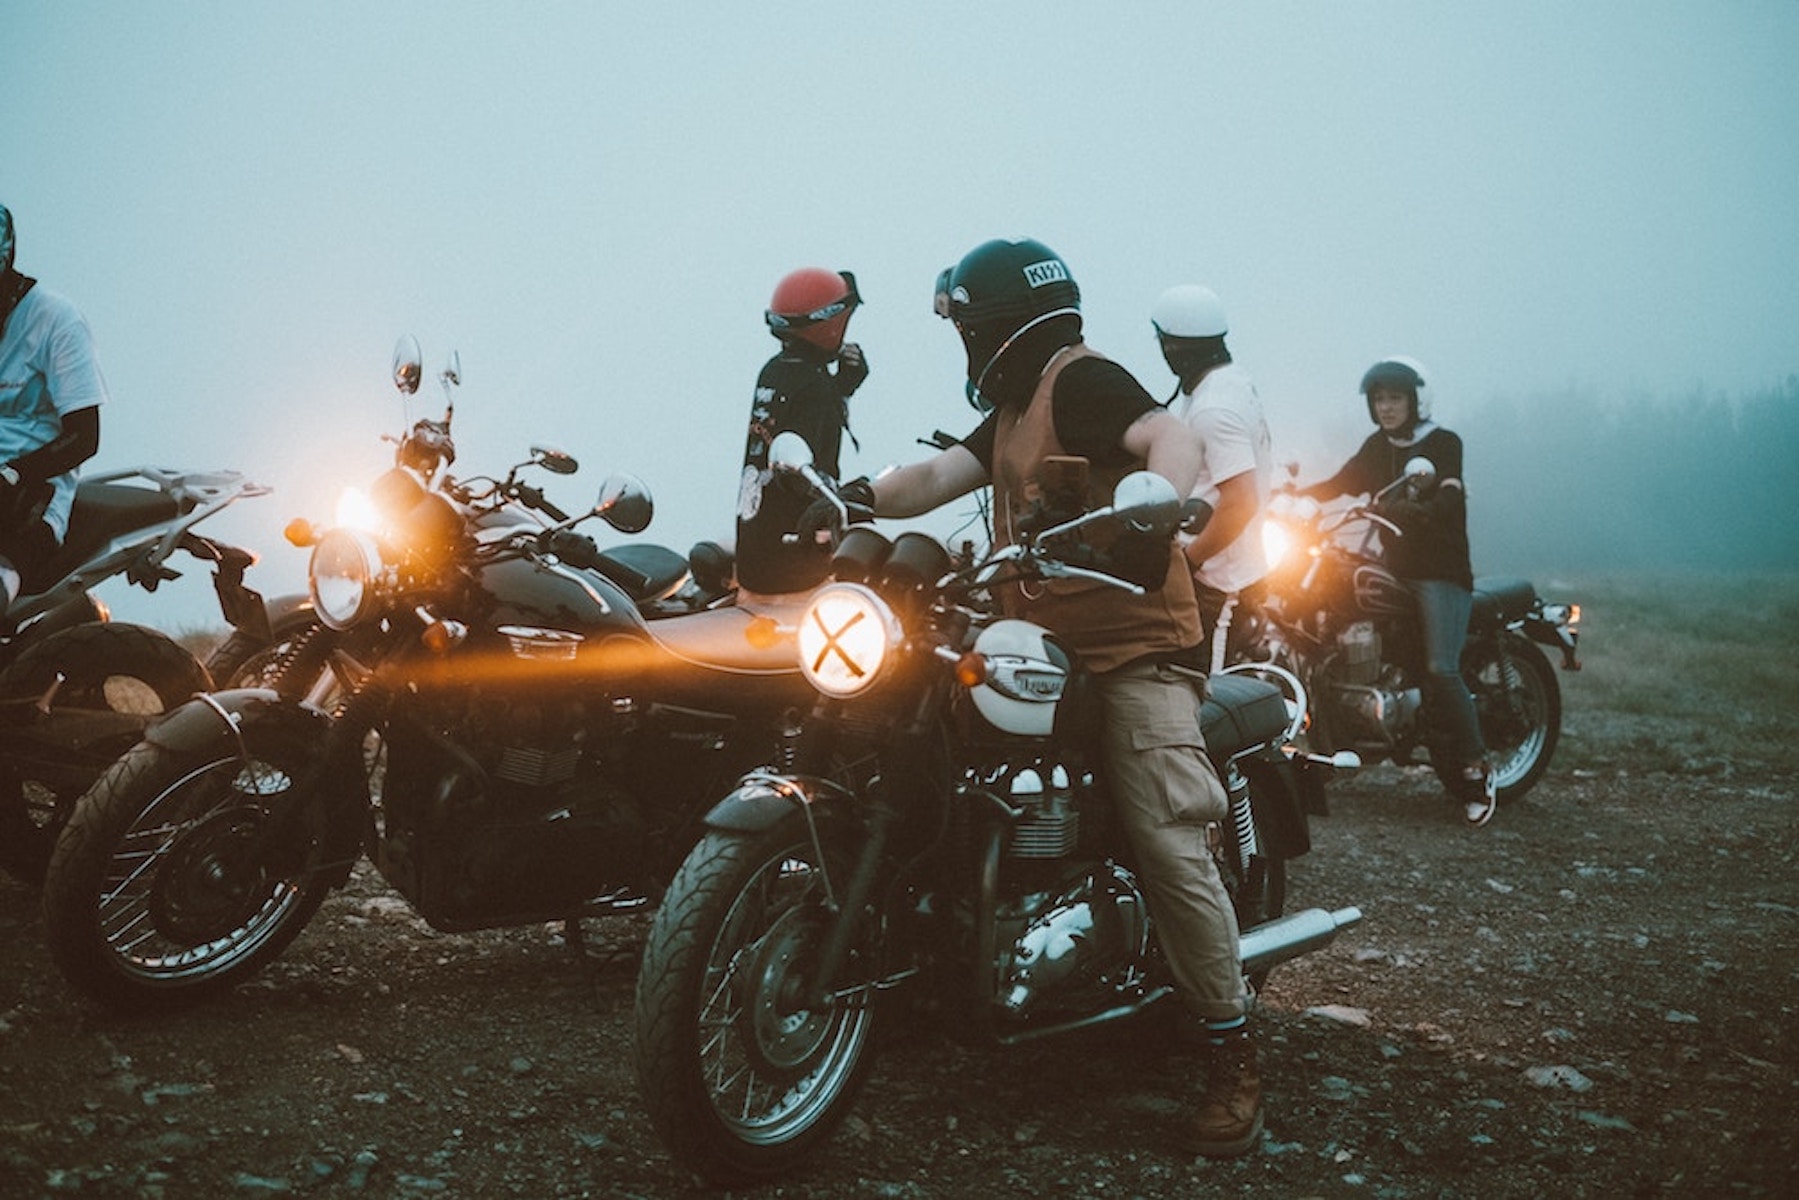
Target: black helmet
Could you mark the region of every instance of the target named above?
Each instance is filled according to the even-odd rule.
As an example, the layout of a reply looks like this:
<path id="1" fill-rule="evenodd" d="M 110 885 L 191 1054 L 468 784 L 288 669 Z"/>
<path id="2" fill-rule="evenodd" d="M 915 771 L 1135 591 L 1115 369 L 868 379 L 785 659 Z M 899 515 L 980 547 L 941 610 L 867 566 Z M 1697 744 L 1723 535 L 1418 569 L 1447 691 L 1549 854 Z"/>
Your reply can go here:
<path id="1" fill-rule="evenodd" d="M 957 265 L 940 274 L 934 304 L 935 311 L 951 320 L 963 341 L 968 358 L 967 373 L 977 407 L 988 407 L 977 398 L 982 383 L 1001 355 L 1019 335 L 1055 317 L 1074 316 L 1078 330 L 1080 291 L 1062 258 L 1039 241 L 1026 239 L 988 241 L 968 252 Z"/>
<path id="2" fill-rule="evenodd" d="M 0 275 L 12 270 L 15 257 L 15 232 L 11 213 L 4 205 L 0 205 Z"/>
<path id="3" fill-rule="evenodd" d="M 1361 381 L 1360 390 L 1368 402 L 1370 419 L 1375 419 L 1373 405 L 1369 395 L 1375 387 L 1387 387 L 1409 392 L 1413 399 L 1413 422 L 1425 422 L 1431 419 L 1432 408 L 1424 368 L 1419 361 L 1408 356 L 1392 356 L 1378 361 L 1366 371 Z"/>

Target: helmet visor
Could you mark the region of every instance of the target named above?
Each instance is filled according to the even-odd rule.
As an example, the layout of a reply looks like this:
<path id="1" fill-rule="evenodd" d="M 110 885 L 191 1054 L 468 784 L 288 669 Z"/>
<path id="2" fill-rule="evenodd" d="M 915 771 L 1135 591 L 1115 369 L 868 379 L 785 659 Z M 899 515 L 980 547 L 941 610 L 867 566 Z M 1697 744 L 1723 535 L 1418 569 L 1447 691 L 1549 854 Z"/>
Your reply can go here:
<path id="1" fill-rule="evenodd" d="M 847 290 L 844 296 L 827 304 L 804 313 L 794 314 L 782 314 L 769 309 L 765 314 L 768 327 L 776 332 L 802 330 L 843 315 L 858 306 L 861 302 L 853 272 L 839 271 Z"/>

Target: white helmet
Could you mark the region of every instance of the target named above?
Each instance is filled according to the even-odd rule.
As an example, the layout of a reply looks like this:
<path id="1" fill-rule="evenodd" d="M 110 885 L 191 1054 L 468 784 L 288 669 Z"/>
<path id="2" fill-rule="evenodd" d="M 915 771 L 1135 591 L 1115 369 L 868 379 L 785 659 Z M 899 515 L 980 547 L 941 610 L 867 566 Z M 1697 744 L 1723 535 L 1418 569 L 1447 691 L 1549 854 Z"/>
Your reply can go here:
<path id="1" fill-rule="evenodd" d="M 1223 306 L 1217 295 L 1206 287 L 1188 284 L 1171 287 L 1162 294 L 1152 309 L 1152 323 L 1160 337 L 1207 338 L 1224 336 L 1229 330 Z"/>

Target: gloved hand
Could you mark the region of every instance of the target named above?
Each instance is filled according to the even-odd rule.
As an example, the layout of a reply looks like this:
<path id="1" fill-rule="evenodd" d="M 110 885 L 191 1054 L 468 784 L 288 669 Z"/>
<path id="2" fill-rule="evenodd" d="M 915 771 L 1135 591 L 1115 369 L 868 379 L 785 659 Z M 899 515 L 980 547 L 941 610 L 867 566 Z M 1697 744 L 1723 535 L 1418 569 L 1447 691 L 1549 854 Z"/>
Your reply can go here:
<path id="1" fill-rule="evenodd" d="M 835 377 L 841 395 L 846 398 L 852 395 L 865 380 L 870 372 L 862 350 L 858 344 L 845 342 L 839 352 Z"/>
<path id="2" fill-rule="evenodd" d="M 46 481 L 23 479 L 17 484 L 9 483 L 0 475 L 0 529 L 16 531 L 41 518 L 54 492 L 53 485 Z"/>
<path id="3" fill-rule="evenodd" d="M 1429 503 L 1399 492 L 1381 501 L 1375 511 L 1403 529 L 1414 528 L 1428 521 L 1431 513 L 1431 507 Z"/>
<path id="4" fill-rule="evenodd" d="M 1190 497 L 1182 504 L 1181 515 L 1178 526 L 1182 532 L 1192 535 L 1200 533 L 1213 516 L 1216 509 L 1209 503 L 1196 497 Z"/>
<path id="5" fill-rule="evenodd" d="M 836 506 L 829 498 L 821 496 L 814 500 L 801 514 L 796 531 L 802 542 L 816 542 L 827 545 L 841 538 L 844 522 Z M 838 496 L 847 510 L 847 524 L 865 523 L 874 519 L 874 495 L 872 486 L 866 478 L 859 478 L 845 483 L 838 488 Z"/>

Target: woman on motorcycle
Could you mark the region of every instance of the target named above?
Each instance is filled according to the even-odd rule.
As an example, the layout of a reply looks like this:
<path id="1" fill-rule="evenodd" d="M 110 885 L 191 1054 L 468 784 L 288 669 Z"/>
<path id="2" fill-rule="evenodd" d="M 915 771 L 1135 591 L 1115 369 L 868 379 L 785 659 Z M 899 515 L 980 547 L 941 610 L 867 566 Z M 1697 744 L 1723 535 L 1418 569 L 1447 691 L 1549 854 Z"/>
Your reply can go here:
<path id="1" fill-rule="evenodd" d="M 1335 475 L 1302 491 L 1317 499 L 1377 493 L 1401 477 L 1409 460 L 1422 456 L 1436 466 L 1437 484 L 1422 496 L 1400 488 L 1380 503 L 1379 512 L 1399 527 L 1404 536 L 1387 549 L 1388 566 L 1407 584 L 1417 601 L 1426 659 L 1425 700 L 1464 767 L 1455 798 L 1463 803 L 1466 822 L 1474 828 L 1488 823 L 1496 808 L 1494 782 L 1472 697 L 1459 671 L 1472 605 L 1472 576 L 1467 535 L 1462 439 L 1433 421 L 1424 368 L 1414 359 L 1396 355 L 1373 364 L 1360 381 L 1370 416 L 1379 427 Z"/>

